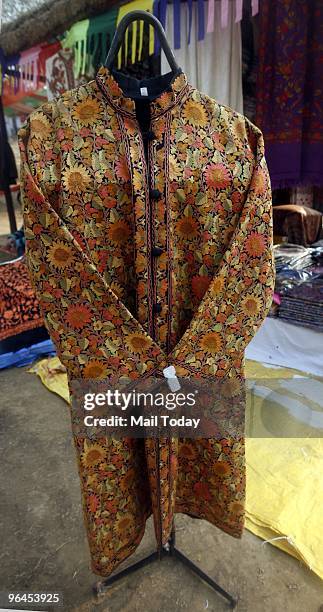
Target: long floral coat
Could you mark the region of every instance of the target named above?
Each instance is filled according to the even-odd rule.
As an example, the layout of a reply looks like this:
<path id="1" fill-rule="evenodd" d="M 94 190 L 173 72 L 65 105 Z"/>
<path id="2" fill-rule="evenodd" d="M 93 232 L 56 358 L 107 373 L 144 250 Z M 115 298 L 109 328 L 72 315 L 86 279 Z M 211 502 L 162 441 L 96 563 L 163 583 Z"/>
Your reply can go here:
<path id="1" fill-rule="evenodd" d="M 33 112 L 19 132 L 24 219 L 29 269 L 47 326 L 69 378 L 104 378 L 117 374 L 130 381 L 161 372 L 167 365 L 174 365 L 179 377 L 244 378 L 244 349 L 257 330 L 271 305 L 273 282 L 271 194 L 261 132 L 244 117 L 203 94 L 189 85 L 183 72 L 171 80 L 168 88 L 150 103 L 151 118 L 147 165 L 143 136 L 137 120 L 134 100 L 126 96 L 112 73 L 102 66 L 93 81 L 70 91 Z M 94 572 L 106 577 L 136 549 L 143 535 L 147 518 L 153 514 L 157 543 L 161 547 L 168 538 L 176 511 L 204 519 L 237 538 L 243 531 L 245 488 L 244 435 L 225 439 L 100 439 L 94 442 L 75 436 L 84 512 Z"/>

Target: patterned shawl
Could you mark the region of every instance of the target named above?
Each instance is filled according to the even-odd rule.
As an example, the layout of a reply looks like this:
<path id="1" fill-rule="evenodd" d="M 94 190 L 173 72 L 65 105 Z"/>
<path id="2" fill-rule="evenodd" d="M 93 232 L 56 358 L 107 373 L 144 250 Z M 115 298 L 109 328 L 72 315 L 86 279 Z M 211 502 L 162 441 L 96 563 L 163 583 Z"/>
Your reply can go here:
<path id="1" fill-rule="evenodd" d="M 323 4 L 318 0 L 263 0 L 260 5 L 259 60 L 259 74 L 257 92 L 257 105 L 256 124 L 263 130 L 266 146 L 266 156 L 272 182 L 274 188 L 306 184 L 323 185 L 323 61 Z"/>

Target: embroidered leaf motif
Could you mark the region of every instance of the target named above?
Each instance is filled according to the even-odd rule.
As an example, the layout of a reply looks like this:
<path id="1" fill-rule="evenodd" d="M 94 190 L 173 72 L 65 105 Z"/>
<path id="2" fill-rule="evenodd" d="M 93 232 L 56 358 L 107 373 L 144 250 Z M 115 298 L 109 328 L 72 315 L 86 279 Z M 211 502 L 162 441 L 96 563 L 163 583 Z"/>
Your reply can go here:
<path id="1" fill-rule="evenodd" d="M 201 192 L 199 192 L 196 196 L 195 202 L 196 204 L 201 206 L 205 204 L 207 201 L 207 196 L 205 193 Z"/>
<path id="2" fill-rule="evenodd" d="M 69 291 L 69 290 L 71 286 L 72 282 L 68 277 L 65 277 L 60 280 L 60 284 L 61 288 L 65 291 Z"/>
<path id="3" fill-rule="evenodd" d="M 40 237 L 42 242 L 47 246 L 52 244 L 52 237 L 51 237 L 46 234 L 41 234 L 41 236 Z"/>
<path id="4" fill-rule="evenodd" d="M 199 275 L 202 276 L 208 276 L 208 271 L 207 267 L 203 264 L 200 268 L 199 271 Z"/>
<path id="5" fill-rule="evenodd" d="M 114 346 L 116 345 L 108 339 L 105 342 L 105 346 L 109 349 L 110 353 L 115 354 L 117 352 L 118 348 L 118 347 Z"/>
<path id="6" fill-rule="evenodd" d="M 176 191 L 176 195 L 179 202 L 184 203 L 186 199 L 186 195 L 184 190 L 182 189 L 177 189 Z"/>
<path id="7" fill-rule="evenodd" d="M 52 294 L 45 292 L 41 294 L 42 299 L 46 301 L 47 302 L 52 302 L 56 299 Z"/>
<path id="8" fill-rule="evenodd" d="M 31 229 L 27 228 L 25 228 L 25 238 L 29 239 L 33 239 L 35 236 L 35 235 Z"/>
<path id="9" fill-rule="evenodd" d="M 89 346 L 89 342 L 87 338 L 82 338 L 79 343 L 80 346 L 82 350 L 84 350 Z"/>
<path id="10" fill-rule="evenodd" d="M 83 138 L 79 136 L 75 136 L 73 140 L 73 148 L 76 150 L 78 150 L 82 148 L 83 145 L 84 147 L 84 142 Z"/>
<path id="11" fill-rule="evenodd" d="M 178 142 L 186 140 L 187 136 L 186 132 L 183 129 L 179 128 L 178 128 L 175 133 L 176 139 Z"/>
<path id="12" fill-rule="evenodd" d="M 214 148 L 214 144 L 211 138 L 207 137 L 205 137 L 203 143 L 204 141 L 205 146 L 209 149 L 212 150 Z"/>
<path id="13" fill-rule="evenodd" d="M 187 217 L 192 217 L 193 215 L 193 209 L 191 205 L 187 205 L 184 210 L 184 215 Z"/>

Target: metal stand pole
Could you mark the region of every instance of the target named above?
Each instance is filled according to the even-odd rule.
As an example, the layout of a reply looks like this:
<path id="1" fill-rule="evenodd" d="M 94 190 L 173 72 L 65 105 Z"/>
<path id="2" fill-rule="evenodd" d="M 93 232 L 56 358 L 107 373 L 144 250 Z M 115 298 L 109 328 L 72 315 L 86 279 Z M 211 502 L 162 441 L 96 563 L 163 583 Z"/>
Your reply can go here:
<path id="1" fill-rule="evenodd" d="M 170 539 L 160 552 L 157 551 L 151 554 L 139 561 L 110 577 L 98 582 L 93 586 L 93 590 L 96 595 L 102 594 L 108 590 L 111 585 L 124 577 L 153 562 L 153 561 L 160 560 L 164 557 L 172 557 L 178 559 L 212 588 L 229 602 L 231 608 L 235 608 L 237 604 L 237 599 L 227 592 L 210 577 L 197 566 L 187 557 L 176 548 L 175 543 L 175 529 L 173 528 Z"/>

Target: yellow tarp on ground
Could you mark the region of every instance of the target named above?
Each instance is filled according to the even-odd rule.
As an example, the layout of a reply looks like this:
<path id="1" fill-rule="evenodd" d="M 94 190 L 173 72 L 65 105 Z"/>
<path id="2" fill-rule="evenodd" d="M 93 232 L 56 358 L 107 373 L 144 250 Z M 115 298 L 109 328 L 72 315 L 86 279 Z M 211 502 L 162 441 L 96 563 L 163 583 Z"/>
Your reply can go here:
<path id="1" fill-rule="evenodd" d="M 246 364 L 246 373 L 253 389 L 248 393 L 246 454 L 247 464 L 247 488 L 246 527 L 252 532 L 306 563 L 317 574 L 323 579 L 323 530 L 322 519 L 323 497 L 323 440 L 319 437 L 323 430 L 323 380 L 288 368 L 269 367 L 249 360 Z M 43 360 L 34 365 L 30 371 L 38 374 L 46 387 L 68 401 L 67 378 L 57 357 Z M 287 431 L 287 437 L 276 437 Z"/>

